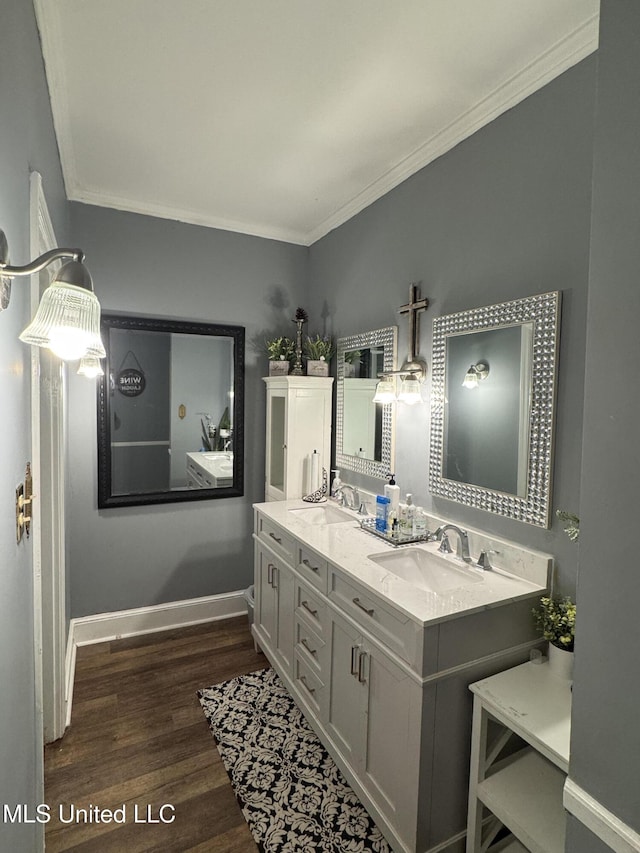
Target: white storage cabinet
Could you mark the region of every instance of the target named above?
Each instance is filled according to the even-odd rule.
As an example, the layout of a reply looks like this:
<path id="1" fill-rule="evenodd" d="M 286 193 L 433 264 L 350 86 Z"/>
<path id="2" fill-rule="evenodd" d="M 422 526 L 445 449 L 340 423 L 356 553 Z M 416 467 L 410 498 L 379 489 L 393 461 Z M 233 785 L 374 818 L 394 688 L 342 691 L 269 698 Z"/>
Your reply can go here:
<path id="1" fill-rule="evenodd" d="M 267 392 L 266 409 L 265 500 L 281 500 L 301 497 L 308 492 L 311 454 L 316 449 L 320 457 L 319 462 L 320 483 L 322 476 L 322 467 L 326 469 L 329 479 L 331 462 L 332 392 L 333 378 L 297 376 L 264 377 Z"/>

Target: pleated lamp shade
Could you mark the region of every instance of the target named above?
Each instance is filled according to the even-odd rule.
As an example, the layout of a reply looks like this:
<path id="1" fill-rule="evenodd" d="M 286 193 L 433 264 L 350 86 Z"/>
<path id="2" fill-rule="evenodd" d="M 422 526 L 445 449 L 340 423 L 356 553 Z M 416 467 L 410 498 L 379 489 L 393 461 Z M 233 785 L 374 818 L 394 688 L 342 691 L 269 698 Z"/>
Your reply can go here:
<path id="1" fill-rule="evenodd" d="M 25 343 L 48 348 L 64 360 L 77 360 L 87 356 L 98 359 L 106 355 L 100 335 L 100 304 L 93 291 L 91 277 L 85 266 L 80 261 L 72 261 L 63 265 L 49 287 L 44 292 L 34 319 L 19 337 Z"/>

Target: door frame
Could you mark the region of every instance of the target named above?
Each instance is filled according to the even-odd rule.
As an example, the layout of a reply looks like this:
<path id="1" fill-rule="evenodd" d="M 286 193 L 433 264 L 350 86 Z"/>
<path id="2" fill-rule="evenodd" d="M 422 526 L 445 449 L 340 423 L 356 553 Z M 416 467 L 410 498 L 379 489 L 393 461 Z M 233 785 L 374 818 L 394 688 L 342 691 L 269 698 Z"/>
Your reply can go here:
<path id="1" fill-rule="evenodd" d="M 66 657 L 66 591 L 65 484 L 67 419 L 66 372 L 62 362 L 41 351 L 39 347 L 31 347 L 31 411 L 33 488 L 36 500 L 32 526 L 35 663 L 36 679 L 36 712 L 41 725 L 44 744 L 59 739 L 65 731 L 67 710 L 65 661 Z M 30 249 L 33 258 L 57 246 L 39 172 L 32 172 L 30 176 Z M 49 280 L 42 273 L 31 276 L 31 311 L 33 316 L 39 304 L 42 290 Z"/>

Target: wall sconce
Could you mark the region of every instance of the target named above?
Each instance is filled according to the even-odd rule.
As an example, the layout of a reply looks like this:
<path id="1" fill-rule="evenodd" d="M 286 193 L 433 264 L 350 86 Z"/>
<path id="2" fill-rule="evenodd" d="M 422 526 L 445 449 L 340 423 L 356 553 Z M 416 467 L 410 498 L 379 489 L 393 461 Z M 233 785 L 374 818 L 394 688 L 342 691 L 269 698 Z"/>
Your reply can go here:
<path id="1" fill-rule="evenodd" d="M 91 356 L 86 356 L 81 359 L 77 373 L 89 379 L 104 375 L 104 371 L 98 358 Z"/>
<path id="2" fill-rule="evenodd" d="M 58 248 L 51 250 L 25 266 L 11 266 L 8 262 L 8 244 L 4 231 L 0 230 L 0 280 L 3 296 L 1 307 L 5 308 L 9 305 L 11 278 L 35 274 L 57 259 L 71 259 L 60 268 L 49 286 L 43 294 L 35 317 L 19 337 L 24 343 L 48 348 L 63 360 L 76 360 L 86 358 L 101 359 L 106 355 L 100 336 L 100 305 L 93 291 L 91 276 L 83 263 L 84 255 L 80 249 Z"/>
<path id="3" fill-rule="evenodd" d="M 487 362 L 479 362 L 470 366 L 465 376 L 462 386 L 469 389 L 477 388 L 480 381 L 487 378 L 489 374 L 489 366 Z"/>
<path id="4" fill-rule="evenodd" d="M 427 368 L 426 364 L 417 354 L 418 312 L 424 310 L 429 306 L 426 298 L 420 299 L 417 284 L 411 284 L 409 302 L 398 309 L 399 313 L 409 315 L 409 354 L 399 370 L 382 372 L 378 374 L 379 381 L 372 402 L 388 403 L 397 401 L 412 405 L 422 400 L 421 383 L 425 380 Z M 400 389 L 396 396 L 395 381 L 392 377 L 397 375 L 401 377 Z"/>

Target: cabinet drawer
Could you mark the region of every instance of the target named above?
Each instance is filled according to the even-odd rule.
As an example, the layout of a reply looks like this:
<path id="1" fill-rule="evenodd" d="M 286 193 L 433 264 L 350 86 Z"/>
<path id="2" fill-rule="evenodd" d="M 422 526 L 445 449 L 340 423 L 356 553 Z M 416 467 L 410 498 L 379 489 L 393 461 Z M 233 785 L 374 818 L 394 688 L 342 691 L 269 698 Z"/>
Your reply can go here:
<path id="1" fill-rule="evenodd" d="M 322 678 L 325 666 L 326 644 L 324 640 L 315 633 L 305 622 L 296 617 L 295 639 L 296 647 L 296 654 L 311 666 L 318 676 Z"/>
<path id="2" fill-rule="evenodd" d="M 324 687 L 323 682 L 306 661 L 298 654 L 296 653 L 294 669 L 294 682 L 300 696 L 318 715 L 322 700 L 322 694 Z"/>
<path id="3" fill-rule="evenodd" d="M 386 645 L 403 659 L 410 663 L 414 663 L 416 655 L 416 642 L 418 627 L 407 617 L 368 592 L 356 582 L 332 568 L 330 574 L 329 597 L 367 631 Z"/>
<path id="4" fill-rule="evenodd" d="M 326 619 L 326 605 L 321 596 L 309 586 L 297 580 L 295 587 L 295 612 L 296 618 L 309 625 L 319 638 L 323 636 Z"/>
<path id="5" fill-rule="evenodd" d="M 302 576 L 322 592 L 326 595 L 327 589 L 328 567 L 327 561 L 319 556 L 312 550 L 302 546 L 298 547 L 297 569 Z"/>
<path id="6" fill-rule="evenodd" d="M 291 565 L 293 565 L 295 556 L 295 546 L 293 538 L 285 532 L 277 525 L 260 515 L 259 514 L 257 524 L 259 538 L 267 544 L 276 552 L 280 554 Z"/>

